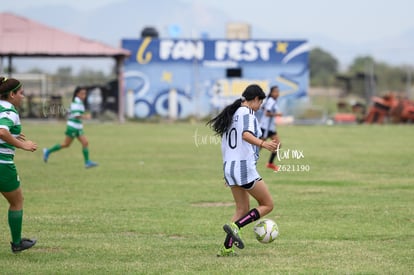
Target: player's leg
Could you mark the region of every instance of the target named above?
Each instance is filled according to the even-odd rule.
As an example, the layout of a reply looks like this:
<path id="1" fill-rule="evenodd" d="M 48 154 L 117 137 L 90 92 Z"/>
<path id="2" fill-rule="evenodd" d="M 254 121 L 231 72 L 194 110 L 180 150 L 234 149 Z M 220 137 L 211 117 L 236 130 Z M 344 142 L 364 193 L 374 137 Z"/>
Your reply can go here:
<path id="1" fill-rule="evenodd" d="M 257 220 L 261 217 L 271 212 L 273 208 L 273 200 L 269 191 L 264 181 L 261 179 L 251 183 L 243 187 L 233 188 L 232 189 L 233 196 L 236 202 L 236 212 L 233 218 L 234 223 L 224 226 L 224 230 L 233 237 L 234 243 L 240 249 L 244 248 L 244 244 L 241 238 L 240 233 L 240 229 L 249 224 Z M 255 208 L 249 210 L 249 194 L 255 198 L 259 205 Z"/>
<path id="2" fill-rule="evenodd" d="M 249 208 L 249 196 L 245 189 L 234 185 L 231 189 L 236 206 L 236 210 L 232 218 L 232 223 L 223 225 L 223 228 L 226 233 L 226 236 L 223 244 L 218 251 L 217 256 L 232 256 L 236 255 L 234 251 L 233 244 L 239 248 L 244 248 L 244 245 L 240 235 L 240 228 L 233 222 L 237 220 L 247 212 Z"/>
<path id="3" fill-rule="evenodd" d="M 273 171 L 278 171 L 278 166 L 274 164 L 275 157 L 277 156 L 277 150 L 276 152 L 272 152 L 270 156 L 269 160 L 266 166 L 266 167 L 275 170 Z M 278 147 L 278 149 L 281 148 L 281 145 L 279 137 L 274 131 L 270 137 L 272 140 L 279 144 Z"/>
<path id="4" fill-rule="evenodd" d="M 63 142 L 62 142 L 60 146 L 61 148 L 59 149 L 64 148 L 68 148 L 71 144 L 73 140 L 73 137 L 69 136 L 65 136 L 65 138 Z"/>
<path id="5" fill-rule="evenodd" d="M 48 158 L 49 158 L 50 154 L 58 151 L 64 148 L 66 148 L 70 146 L 73 140 L 73 137 L 72 137 L 66 132 L 65 138 L 62 143 L 58 144 L 55 145 L 50 148 L 44 148 L 43 151 L 43 158 L 44 162 L 47 162 Z"/>
<path id="6" fill-rule="evenodd" d="M 77 137 L 82 146 L 82 152 L 84 159 L 85 167 L 88 168 L 94 167 L 98 165 L 98 164 L 90 160 L 89 157 L 88 140 L 85 135 L 82 134 Z"/>
<path id="7" fill-rule="evenodd" d="M 23 195 L 16 169 L 14 165 L 1 165 L 1 180 L 3 184 L 1 186 L 1 194 L 5 197 L 9 204 L 8 215 L 8 222 L 12 239 L 11 248 L 14 253 L 27 249 L 33 246 L 36 242 L 36 240 L 32 240 L 21 237 L 23 216 Z"/>
<path id="8" fill-rule="evenodd" d="M 23 195 L 20 187 L 15 190 L 8 192 L 2 192 L 3 196 L 6 198 L 9 203 L 8 216 L 8 221 L 12 238 L 12 244 L 19 244 L 21 240 L 22 221 L 23 217 Z"/>
<path id="9" fill-rule="evenodd" d="M 236 221 L 246 214 L 246 213 L 249 209 L 250 205 L 249 195 L 247 191 L 243 188 L 239 186 L 233 186 L 235 187 L 231 187 L 232 194 L 236 205 L 236 209 L 234 214 L 232 218 L 233 223 L 234 222 Z"/>
<path id="10" fill-rule="evenodd" d="M 244 191 L 248 194 L 252 195 L 257 201 L 259 205 L 255 208 L 249 210 L 249 207 L 243 210 L 244 214 L 237 219 L 234 223 L 240 228 L 242 228 L 247 225 L 257 220 L 268 213 L 273 209 L 273 201 L 269 191 L 266 185 L 262 179 L 256 181 L 244 186 L 245 190 Z M 247 201 L 249 196 L 247 194 Z"/>
<path id="11" fill-rule="evenodd" d="M 236 202 L 236 212 L 232 219 L 236 221 L 231 224 L 227 224 L 222 228 L 226 231 L 227 235 L 225 240 L 223 249 L 230 245 L 234 245 L 242 250 L 244 248 L 244 244 L 241 238 L 240 233 L 240 229 L 249 224 L 257 220 L 261 217 L 271 212 L 273 208 L 273 201 L 269 191 L 266 185 L 263 180 L 259 180 L 252 184 L 252 189 L 245 189 L 238 187 L 238 189 L 232 188 L 232 192 Z M 257 208 L 249 209 L 249 198 L 248 194 L 252 195 L 257 201 L 259 205 Z M 237 202 L 240 202 L 240 207 L 237 207 Z M 240 216 L 241 213 L 245 213 L 244 215 Z"/>
<path id="12" fill-rule="evenodd" d="M 229 242 L 242 250 L 244 248 L 244 244 L 242 239 L 240 230 L 242 226 L 236 223 L 244 218 L 249 211 L 250 205 L 249 195 L 245 188 L 239 186 L 235 186 L 231 188 L 231 189 L 234 200 L 236 204 L 236 209 L 234 214 L 232 218 L 232 223 L 223 225 L 223 229 L 227 234 L 225 244 L 229 245 Z"/>
<path id="13" fill-rule="evenodd" d="M 256 207 L 257 211 L 259 214 L 259 218 L 264 216 L 271 212 L 273 209 L 274 205 L 272 197 L 268 189 L 268 188 L 263 179 L 257 181 L 253 188 L 246 191 L 258 202 L 258 206 Z"/>

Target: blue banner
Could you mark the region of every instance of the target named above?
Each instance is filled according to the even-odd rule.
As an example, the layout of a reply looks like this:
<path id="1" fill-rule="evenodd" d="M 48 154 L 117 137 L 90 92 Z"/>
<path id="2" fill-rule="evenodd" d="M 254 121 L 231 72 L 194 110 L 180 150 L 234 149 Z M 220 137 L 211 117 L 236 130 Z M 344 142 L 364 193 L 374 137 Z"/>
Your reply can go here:
<path id="1" fill-rule="evenodd" d="M 252 83 L 259 84 L 267 93 L 271 86 L 278 85 L 281 92 L 279 103 L 283 113 L 288 114 L 295 108 L 295 104 L 307 95 L 309 78 L 308 63 L 309 43 L 305 40 L 226 40 L 156 39 L 148 37 L 141 39 L 126 39 L 122 41 L 122 47 L 130 51 L 131 55 L 125 62 L 125 84 L 126 112 L 129 117 L 146 118 L 153 116 L 187 118 L 191 116 L 204 117 L 216 113 L 240 96 L 246 86 Z"/>

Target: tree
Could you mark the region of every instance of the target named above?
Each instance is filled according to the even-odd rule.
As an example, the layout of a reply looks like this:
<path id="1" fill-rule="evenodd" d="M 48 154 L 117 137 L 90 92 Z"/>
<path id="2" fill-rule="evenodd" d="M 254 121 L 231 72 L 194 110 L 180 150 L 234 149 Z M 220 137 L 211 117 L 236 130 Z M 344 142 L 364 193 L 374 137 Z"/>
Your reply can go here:
<path id="1" fill-rule="evenodd" d="M 338 71 L 338 62 L 336 58 L 335 58 L 329 53 L 317 47 L 311 50 L 309 54 L 310 74 L 310 81 L 312 86 L 330 86 L 334 85 L 335 77 Z"/>
<path id="2" fill-rule="evenodd" d="M 59 87 L 64 87 L 70 85 L 74 82 L 73 79 L 72 72 L 72 68 L 68 66 L 64 67 L 59 67 L 55 75 L 55 79 L 57 80 L 58 86 Z"/>
<path id="3" fill-rule="evenodd" d="M 353 62 L 349 67 L 348 71 L 351 73 L 359 73 L 366 72 L 369 67 L 374 66 L 376 62 L 375 61 L 372 57 L 368 56 L 359 56 L 361 57 L 356 57 Z"/>
<path id="4" fill-rule="evenodd" d="M 12 66 L 13 67 L 5 67 L 4 69 L 4 73 L 8 73 L 7 74 L 11 73 L 13 74 L 18 73 L 17 68 L 16 68 Z"/>
<path id="5" fill-rule="evenodd" d="M 407 89 L 407 72 L 409 72 L 409 69 L 402 67 L 394 67 L 382 62 L 376 62 L 372 57 L 368 56 L 356 57 L 353 62 L 350 66 L 348 70 L 350 74 L 357 75 L 364 75 L 370 78 L 375 80 L 376 87 L 375 88 L 375 94 L 379 95 L 386 93 L 390 91 L 403 91 Z"/>
<path id="6" fill-rule="evenodd" d="M 83 85 L 91 85 L 102 84 L 107 82 L 110 80 L 109 76 L 106 76 L 102 71 L 98 71 L 86 68 L 82 68 L 78 74 L 76 78 L 78 82 L 79 83 Z"/>
<path id="7" fill-rule="evenodd" d="M 41 69 L 37 67 L 34 67 L 27 71 L 27 73 L 34 74 L 44 74 L 45 72 Z"/>

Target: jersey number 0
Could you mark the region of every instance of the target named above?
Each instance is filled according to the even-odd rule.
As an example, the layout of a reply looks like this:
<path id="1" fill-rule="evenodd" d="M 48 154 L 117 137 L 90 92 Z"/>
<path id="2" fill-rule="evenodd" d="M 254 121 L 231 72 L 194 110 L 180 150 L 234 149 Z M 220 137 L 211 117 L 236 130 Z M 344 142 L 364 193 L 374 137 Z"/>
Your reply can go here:
<path id="1" fill-rule="evenodd" d="M 232 128 L 231 130 L 226 133 L 226 138 L 228 142 L 228 144 L 231 149 L 235 149 L 237 146 L 237 130 L 236 128 Z"/>

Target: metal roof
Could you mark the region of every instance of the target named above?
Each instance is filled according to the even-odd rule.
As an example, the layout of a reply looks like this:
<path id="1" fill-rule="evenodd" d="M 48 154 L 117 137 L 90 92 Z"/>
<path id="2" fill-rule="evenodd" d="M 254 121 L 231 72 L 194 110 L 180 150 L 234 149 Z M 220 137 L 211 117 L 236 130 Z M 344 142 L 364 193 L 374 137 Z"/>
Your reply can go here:
<path id="1" fill-rule="evenodd" d="M 47 56 L 70 57 L 112 57 L 129 56 L 130 52 L 124 49 L 112 47 L 99 42 L 53 28 L 23 17 L 10 13 L 0 13 L 0 56 Z"/>

